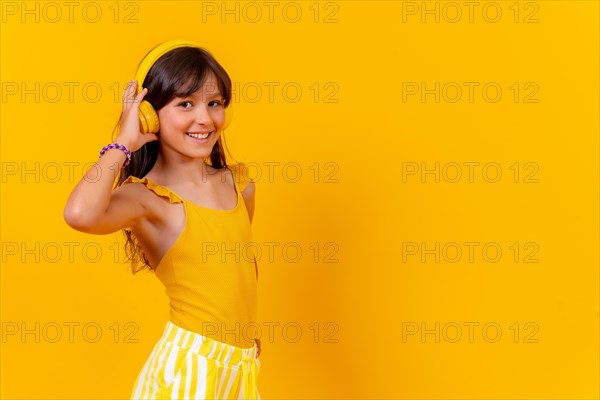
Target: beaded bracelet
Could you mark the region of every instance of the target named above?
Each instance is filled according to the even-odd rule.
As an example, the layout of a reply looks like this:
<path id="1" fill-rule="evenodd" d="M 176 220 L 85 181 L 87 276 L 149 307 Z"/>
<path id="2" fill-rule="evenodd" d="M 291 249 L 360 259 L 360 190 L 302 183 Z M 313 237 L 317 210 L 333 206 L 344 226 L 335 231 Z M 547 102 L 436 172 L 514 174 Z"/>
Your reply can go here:
<path id="1" fill-rule="evenodd" d="M 126 155 L 127 159 L 123 165 L 122 168 L 123 168 L 127 167 L 131 159 L 131 152 L 124 146 L 120 144 L 114 143 L 113 143 L 105 146 L 104 146 L 100 152 L 99 158 L 102 157 L 107 150 L 115 148 L 123 151 Z"/>

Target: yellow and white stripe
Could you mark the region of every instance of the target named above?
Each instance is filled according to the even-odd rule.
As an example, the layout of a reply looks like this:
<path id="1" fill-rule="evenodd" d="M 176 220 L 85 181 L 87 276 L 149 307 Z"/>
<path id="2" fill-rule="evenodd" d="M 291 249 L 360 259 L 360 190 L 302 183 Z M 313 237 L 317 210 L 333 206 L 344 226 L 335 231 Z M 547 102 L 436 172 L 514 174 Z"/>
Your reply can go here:
<path id="1" fill-rule="evenodd" d="M 156 344 L 135 382 L 131 398 L 138 399 L 261 399 L 257 386 L 257 380 L 261 362 L 257 357 L 257 344 L 250 348 L 239 348 L 184 329 L 168 321 L 162 336 Z"/>

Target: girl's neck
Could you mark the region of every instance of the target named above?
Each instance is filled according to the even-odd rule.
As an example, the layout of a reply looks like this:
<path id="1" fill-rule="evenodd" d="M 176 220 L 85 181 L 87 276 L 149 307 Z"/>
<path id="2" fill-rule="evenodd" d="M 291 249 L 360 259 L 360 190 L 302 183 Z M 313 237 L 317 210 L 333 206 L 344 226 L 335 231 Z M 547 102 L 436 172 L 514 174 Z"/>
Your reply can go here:
<path id="1" fill-rule="evenodd" d="M 209 165 L 207 165 L 203 159 L 185 159 L 176 156 L 167 161 L 160 152 L 154 165 L 150 171 L 146 176 L 151 179 L 164 184 L 168 183 L 170 185 L 185 184 L 199 185 L 206 184 L 211 176 L 218 172 L 218 170 Z"/>

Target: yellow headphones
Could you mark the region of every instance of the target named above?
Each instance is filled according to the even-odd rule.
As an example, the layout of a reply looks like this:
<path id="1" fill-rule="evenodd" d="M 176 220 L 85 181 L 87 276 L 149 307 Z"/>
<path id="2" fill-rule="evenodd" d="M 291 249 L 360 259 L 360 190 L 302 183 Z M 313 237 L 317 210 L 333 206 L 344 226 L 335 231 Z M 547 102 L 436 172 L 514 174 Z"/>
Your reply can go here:
<path id="1" fill-rule="evenodd" d="M 142 85 L 148 73 L 153 65 L 161 56 L 174 49 L 182 47 L 191 47 L 202 48 L 201 46 L 193 42 L 177 40 L 173 40 L 160 44 L 149 52 L 139 65 L 136 75 L 136 79 L 138 84 L 138 93 L 143 89 Z M 158 132 L 160 127 L 158 115 L 152 106 L 148 101 L 144 100 L 140 103 L 139 111 L 140 109 L 139 117 L 141 129 L 145 133 L 154 133 Z M 225 113 L 225 122 L 222 129 L 227 128 L 231 122 L 233 115 L 232 101 L 231 100 Z"/>

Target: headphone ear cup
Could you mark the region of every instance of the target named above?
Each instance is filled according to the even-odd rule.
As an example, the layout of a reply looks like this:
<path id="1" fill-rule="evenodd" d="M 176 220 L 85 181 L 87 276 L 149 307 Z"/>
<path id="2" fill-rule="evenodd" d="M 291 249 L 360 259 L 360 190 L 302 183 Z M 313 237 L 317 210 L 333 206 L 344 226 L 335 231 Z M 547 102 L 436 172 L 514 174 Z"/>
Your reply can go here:
<path id="1" fill-rule="evenodd" d="M 139 112 L 140 128 L 143 133 L 157 133 L 160 127 L 158 115 L 152 106 L 148 101 L 144 100 L 140 103 Z"/>
<path id="2" fill-rule="evenodd" d="M 225 120 L 224 124 L 223 129 L 224 130 L 229 127 L 233 119 L 234 113 L 234 109 L 233 104 L 231 101 L 225 110 Z"/>

